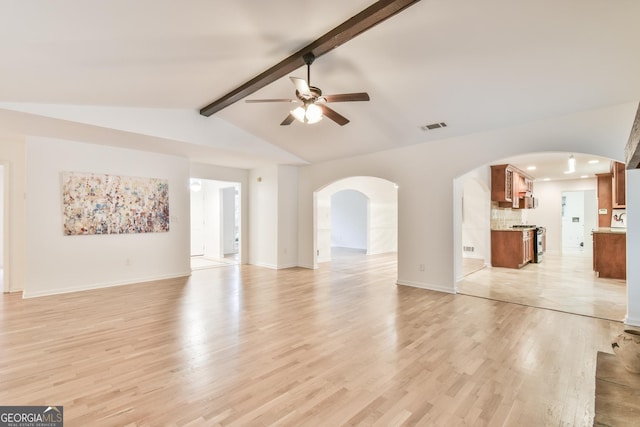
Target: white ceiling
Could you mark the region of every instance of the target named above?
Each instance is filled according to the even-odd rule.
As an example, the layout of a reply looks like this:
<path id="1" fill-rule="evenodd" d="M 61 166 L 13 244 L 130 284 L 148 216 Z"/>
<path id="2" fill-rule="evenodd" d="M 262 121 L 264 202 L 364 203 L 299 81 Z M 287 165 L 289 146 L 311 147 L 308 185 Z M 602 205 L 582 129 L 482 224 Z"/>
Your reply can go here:
<path id="1" fill-rule="evenodd" d="M 581 154 L 582 153 L 546 153 L 531 153 L 525 155 L 510 157 L 503 162 L 511 164 L 524 171 L 537 181 L 553 181 L 573 179 L 595 178 L 595 174 L 600 173 L 610 172 L 611 163 L 610 159 L 597 156 Z M 569 156 L 573 156 L 575 160 L 575 171 L 569 174 L 568 162 Z"/>
<path id="2" fill-rule="evenodd" d="M 206 120 L 223 120 L 258 139 L 311 163 L 514 125 L 640 99 L 640 57 L 637 53 L 637 19 L 640 15 L 640 3 L 636 0 L 585 0 L 518 2 L 507 0 L 424 0 L 315 61 L 312 67 L 312 83 L 328 93 L 368 91 L 372 101 L 331 105 L 352 121 L 343 128 L 326 119 L 315 125 L 278 126 L 292 107 L 288 104 L 235 104 Z M 222 1 L 202 0 L 121 0 L 99 1 L 73 0 L 0 1 L 0 55 L 0 103 L 24 103 L 172 109 L 187 109 L 197 116 L 199 109 L 275 64 L 371 4 L 373 0 L 323 0 Z M 289 78 L 282 78 L 247 98 L 288 98 L 295 94 Z M 214 159 L 215 145 L 198 151 L 184 141 L 175 141 L 172 150 L 198 160 Z M 447 128 L 426 132 L 419 127 L 442 120 L 448 124 Z M 143 148 L 150 142 L 130 135 L 126 146 Z M 28 126 L 10 132 L 32 133 Z M 303 67 L 291 75 L 306 77 Z"/>

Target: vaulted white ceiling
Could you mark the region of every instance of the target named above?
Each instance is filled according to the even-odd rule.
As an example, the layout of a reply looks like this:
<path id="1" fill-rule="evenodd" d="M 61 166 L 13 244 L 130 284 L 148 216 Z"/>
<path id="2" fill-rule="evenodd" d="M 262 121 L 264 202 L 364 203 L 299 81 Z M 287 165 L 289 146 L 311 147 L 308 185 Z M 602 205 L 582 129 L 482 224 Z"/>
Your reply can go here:
<path id="1" fill-rule="evenodd" d="M 312 67 L 312 83 L 328 93 L 368 91 L 372 101 L 332 104 L 333 108 L 352 121 L 343 128 L 326 119 L 314 125 L 279 126 L 292 106 L 285 103 L 255 104 L 237 103 L 207 119 L 199 115 L 199 109 L 295 52 L 366 7 L 373 1 L 247 0 L 224 1 L 198 0 L 22 1 L 0 0 L 0 134 L 50 134 L 59 137 L 169 152 L 208 162 L 248 168 L 266 161 L 293 164 L 311 163 L 500 128 L 640 99 L 640 57 L 637 53 L 637 19 L 640 15 L 638 0 L 586 0 L 518 2 L 507 0 L 424 0 L 316 60 Z M 294 96 L 294 87 L 286 76 L 247 98 L 286 98 Z M 420 126 L 445 120 L 447 128 L 424 132 Z M 306 77 L 306 70 L 301 68 L 291 75 Z"/>

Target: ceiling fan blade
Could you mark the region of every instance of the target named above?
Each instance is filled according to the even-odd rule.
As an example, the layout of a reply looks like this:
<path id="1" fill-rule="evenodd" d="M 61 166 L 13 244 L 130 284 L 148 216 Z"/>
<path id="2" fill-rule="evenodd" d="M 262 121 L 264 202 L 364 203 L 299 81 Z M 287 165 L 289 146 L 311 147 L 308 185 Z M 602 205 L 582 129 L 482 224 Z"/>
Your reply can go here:
<path id="1" fill-rule="evenodd" d="M 279 124 L 282 126 L 290 125 L 295 119 L 295 117 L 291 114 L 290 114 Z"/>
<path id="2" fill-rule="evenodd" d="M 256 103 L 275 102 L 288 102 L 290 103 L 294 102 L 298 102 L 297 100 L 289 99 L 248 99 L 250 100 L 245 100 L 246 103 Z"/>
<path id="3" fill-rule="evenodd" d="M 326 106 L 326 105 L 321 104 L 319 105 L 323 112 L 323 115 L 327 117 L 335 122 L 341 126 L 343 126 L 350 122 L 349 121 L 349 120 L 332 109 Z"/>
<path id="4" fill-rule="evenodd" d="M 359 93 L 338 94 L 330 95 L 323 95 L 327 102 L 340 102 L 361 101 L 369 101 L 370 99 L 369 95 L 365 92 L 361 92 Z"/>
<path id="5" fill-rule="evenodd" d="M 290 77 L 291 80 L 294 84 L 298 92 L 303 95 L 311 95 L 311 92 L 308 84 L 306 80 L 300 78 L 294 77 Z"/>

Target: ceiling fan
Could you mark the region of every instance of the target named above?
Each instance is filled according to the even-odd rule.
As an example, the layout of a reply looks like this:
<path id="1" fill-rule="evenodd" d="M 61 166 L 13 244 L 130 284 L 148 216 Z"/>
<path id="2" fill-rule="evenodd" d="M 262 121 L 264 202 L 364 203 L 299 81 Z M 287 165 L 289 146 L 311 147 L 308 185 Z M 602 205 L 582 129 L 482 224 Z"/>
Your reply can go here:
<path id="1" fill-rule="evenodd" d="M 290 114 L 279 124 L 283 126 L 289 125 L 295 120 L 305 123 L 311 124 L 319 122 L 324 115 L 341 126 L 343 126 L 350 122 L 348 119 L 327 106 L 326 103 L 337 102 L 364 101 L 369 101 L 371 97 L 365 92 L 328 95 L 322 95 L 322 91 L 317 87 L 311 86 L 310 73 L 310 67 L 315 59 L 314 53 L 306 53 L 303 58 L 307 66 L 307 80 L 295 77 L 289 77 L 295 86 L 297 99 L 264 99 L 246 100 L 247 103 L 282 102 L 302 102 L 302 104 L 288 113 Z"/>

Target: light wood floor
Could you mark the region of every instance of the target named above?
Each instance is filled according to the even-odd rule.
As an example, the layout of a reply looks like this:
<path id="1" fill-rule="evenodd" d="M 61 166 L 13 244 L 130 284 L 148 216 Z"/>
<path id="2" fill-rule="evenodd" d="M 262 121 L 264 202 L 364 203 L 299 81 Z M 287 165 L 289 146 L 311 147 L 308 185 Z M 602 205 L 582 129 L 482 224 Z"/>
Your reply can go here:
<path id="1" fill-rule="evenodd" d="M 396 257 L 385 255 L 335 260 L 315 271 L 299 268 L 276 271 L 249 265 L 197 270 L 188 278 L 24 300 L 18 294 L 3 294 L 0 306 L 0 401 L 2 405 L 64 405 L 65 426 L 312 426 L 366 425 L 387 426 L 589 426 L 593 423 L 596 351 L 611 352 L 610 341 L 624 329 L 622 323 L 463 295 L 454 295 L 395 285 Z"/>
<path id="2" fill-rule="evenodd" d="M 596 278 L 592 268 L 592 256 L 588 253 L 546 254 L 541 264 L 529 264 L 521 269 L 497 268 L 485 268 L 467 275 L 458 284 L 458 292 L 469 295 L 528 305 L 613 320 L 623 321 L 626 315 L 626 280 Z"/>

